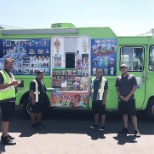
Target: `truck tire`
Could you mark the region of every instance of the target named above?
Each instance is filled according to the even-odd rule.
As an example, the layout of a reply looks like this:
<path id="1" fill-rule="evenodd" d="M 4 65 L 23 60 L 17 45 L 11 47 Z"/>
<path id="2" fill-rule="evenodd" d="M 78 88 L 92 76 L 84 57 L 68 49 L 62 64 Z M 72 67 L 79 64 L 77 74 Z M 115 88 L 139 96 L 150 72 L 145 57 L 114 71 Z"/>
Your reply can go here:
<path id="1" fill-rule="evenodd" d="M 148 117 L 150 120 L 154 121 L 154 98 L 151 98 L 148 103 L 146 110 Z"/>
<path id="2" fill-rule="evenodd" d="M 49 118 L 51 110 L 51 108 L 46 104 L 45 103 L 43 108 L 42 115 L 43 120 L 44 119 Z M 26 109 L 28 102 L 29 104 L 29 98 L 25 98 L 27 99 L 24 99 L 24 101 L 22 105 L 22 111 L 25 118 L 30 117 L 30 116 L 27 111 L 27 107 Z"/>

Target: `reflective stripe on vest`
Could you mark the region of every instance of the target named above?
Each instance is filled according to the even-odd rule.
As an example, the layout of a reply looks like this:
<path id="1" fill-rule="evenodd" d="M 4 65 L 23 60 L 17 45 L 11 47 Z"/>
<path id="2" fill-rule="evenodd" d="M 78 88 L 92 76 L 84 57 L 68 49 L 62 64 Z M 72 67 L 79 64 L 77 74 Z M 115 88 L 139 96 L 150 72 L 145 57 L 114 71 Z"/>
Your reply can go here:
<path id="1" fill-rule="evenodd" d="M 35 101 L 38 102 L 38 100 L 40 92 L 38 89 L 38 84 L 36 80 L 34 78 L 33 82 L 35 82 L 35 92 L 34 90 L 35 97 Z"/>
<path id="2" fill-rule="evenodd" d="M 1 89 L 0 92 L 0 100 L 10 99 L 11 98 L 15 98 L 15 87 L 14 86 L 10 86 L 4 89 Z M 8 74 L 8 73 L 3 70 L 0 71 L 2 75 L 4 80 L 3 84 L 8 84 L 15 80 L 15 79 L 12 73 L 9 74 L 11 74 L 11 78 Z"/>
<path id="3" fill-rule="evenodd" d="M 97 95 L 96 100 L 102 100 L 103 98 L 104 89 L 105 85 L 106 79 L 102 77 L 102 80 L 100 82 L 98 91 Z M 92 78 L 91 89 L 91 98 L 93 101 L 94 89 L 94 80 L 97 78 Z"/>

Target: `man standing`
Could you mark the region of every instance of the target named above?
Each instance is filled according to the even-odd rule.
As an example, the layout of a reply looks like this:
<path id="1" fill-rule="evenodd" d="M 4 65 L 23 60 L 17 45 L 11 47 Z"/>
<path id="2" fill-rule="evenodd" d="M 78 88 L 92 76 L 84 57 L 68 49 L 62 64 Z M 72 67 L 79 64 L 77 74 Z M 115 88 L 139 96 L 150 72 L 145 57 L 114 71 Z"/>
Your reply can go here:
<path id="1" fill-rule="evenodd" d="M 92 103 L 92 107 L 94 115 L 94 121 L 95 123 L 91 126 L 89 127 L 92 129 L 99 128 L 100 132 L 101 131 L 104 131 L 105 125 L 106 115 L 105 111 L 106 99 L 107 95 L 108 83 L 107 79 L 106 79 L 103 77 L 102 76 L 103 72 L 101 68 L 97 68 L 96 71 L 96 77 L 92 79 L 91 88 L 91 92 L 90 96 L 91 94 Z M 99 114 L 101 117 L 101 126 L 99 127 Z"/>
<path id="2" fill-rule="evenodd" d="M 115 83 L 117 93 L 119 98 L 119 110 L 120 112 L 123 116 L 124 128 L 118 133 L 128 133 L 128 115 L 131 115 L 132 122 L 134 126 L 135 131 L 134 132 L 134 136 L 136 137 L 140 137 L 140 134 L 137 127 L 137 122 L 136 111 L 135 100 L 134 93 L 137 87 L 137 83 L 136 79 L 134 75 L 128 74 L 128 66 L 126 64 L 122 64 L 120 67 L 120 69 L 122 73 L 122 75 L 118 76 L 117 80 L 116 81 L 116 85 Z"/>
<path id="3" fill-rule="evenodd" d="M 42 80 L 44 75 L 43 71 L 39 70 L 36 75 L 36 79 L 33 80 L 30 84 L 30 97 L 32 105 L 31 118 L 31 127 L 37 129 L 39 129 L 39 127 L 43 126 L 41 122 L 42 115 L 42 111 L 44 110 L 46 104 L 49 103 L 47 98 L 46 89 L 45 85 Z"/>
<path id="4" fill-rule="evenodd" d="M 2 131 L 1 142 L 5 145 L 14 145 L 17 143 L 13 142 L 14 137 L 13 137 L 8 134 L 9 126 L 11 119 L 12 115 L 14 112 L 15 99 L 16 95 L 16 91 L 15 87 L 17 87 L 20 83 L 20 81 L 16 80 L 11 72 L 12 69 L 14 65 L 14 60 L 10 58 L 6 58 L 4 64 L 4 70 L 1 70 L 0 73 L 0 103 L 2 115 Z"/>

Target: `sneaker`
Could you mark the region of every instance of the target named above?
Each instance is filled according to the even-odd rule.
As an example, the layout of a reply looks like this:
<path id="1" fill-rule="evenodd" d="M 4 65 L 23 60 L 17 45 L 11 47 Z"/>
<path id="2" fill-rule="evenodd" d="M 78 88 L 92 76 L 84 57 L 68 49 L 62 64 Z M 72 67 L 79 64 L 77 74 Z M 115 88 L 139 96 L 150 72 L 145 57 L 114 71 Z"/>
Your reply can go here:
<path id="1" fill-rule="evenodd" d="M 39 130 L 39 127 L 35 124 L 31 124 L 31 128 L 38 130 Z"/>
<path id="2" fill-rule="evenodd" d="M 12 140 L 16 139 L 15 138 L 8 134 L 8 136 L 6 136 Z"/>
<path id="3" fill-rule="evenodd" d="M 103 126 L 102 125 L 99 129 L 99 131 L 104 131 L 105 127 Z"/>
<path id="4" fill-rule="evenodd" d="M 16 139 L 15 138 L 8 134 L 8 136 L 7 137 L 12 140 Z M 1 136 L 1 141 L 3 138 L 3 136 Z"/>
<path id="5" fill-rule="evenodd" d="M 134 135 L 136 137 L 141 137 L 141 136 L 138 130 L 135 130 Z"/>
<path id="6" fill-rule="evenodd" d="M 99 127 L 99 125 L 94 124 L 90 126 L 91 129 L 95 129 Z"/>
<path id="7" fill-rule="evenodd" d="M 7 145 L 16 145 L 16 142 L 14 142 L 8 137 L 2 137 L 2 141 L 1 139 L 2 144 Z"/>
<path id="8" fill-rule="evenodd" d="M 45 125 L 44 125 L 40 122 L 36 123 L 36 126 L 39 127 L 45 127 Z"/>
<path id="9" fill-rule="evenodd" d="M 125 128 L 125 127 L 120 131 L 118 132 L 120 133 L 128 133 L 128 128 Z"/>

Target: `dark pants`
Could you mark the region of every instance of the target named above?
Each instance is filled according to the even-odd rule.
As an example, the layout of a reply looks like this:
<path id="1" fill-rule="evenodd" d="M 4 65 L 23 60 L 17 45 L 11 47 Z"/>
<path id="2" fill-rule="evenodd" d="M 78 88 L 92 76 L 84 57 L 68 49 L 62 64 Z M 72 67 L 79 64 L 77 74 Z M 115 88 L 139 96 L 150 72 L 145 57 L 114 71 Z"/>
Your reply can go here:
<path id="1" fill-rule="evenodd" d="M 44 103 L 37 102 L 34 106 L 33 103 L 31 107 L 32 107 L 32 111 L 30 112 L 34 113 L 38 113 L 43 111 L 44 109 Z"/>
<path id="2" fill-rule="evenodd" d="M 97 101 L 92 101 L 92 106 L 93 112 L 94 114 L 98 114 L 99 113 L 101 115 L 105 115 L 106 111 L 105 113 L 105 105 L 102 104 L 102 100 L 95 100 Z"/>
<path id="3" fill-rule="evenodd" d="M 15 102 L 2 102 L 0 103 L 2 116 L 2 121 L 11 121 L 11 119 L 13 115 L 15 112 Z"/>
<path id="4" fill-rule="evenodd" d="M 124 101 L 119 101 L 119 113 L 123 115 L 127 114 L 133 116 L 137 115 L 136 114 L 136 108 L 135 103 L 135 99 L 132 99 L 126 102 Z"/>

